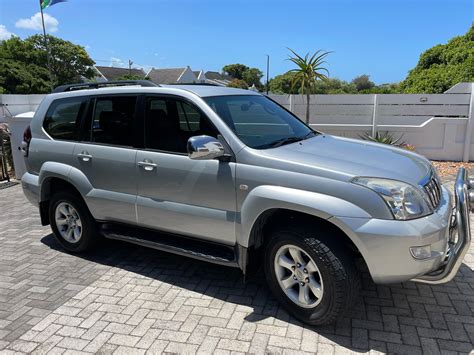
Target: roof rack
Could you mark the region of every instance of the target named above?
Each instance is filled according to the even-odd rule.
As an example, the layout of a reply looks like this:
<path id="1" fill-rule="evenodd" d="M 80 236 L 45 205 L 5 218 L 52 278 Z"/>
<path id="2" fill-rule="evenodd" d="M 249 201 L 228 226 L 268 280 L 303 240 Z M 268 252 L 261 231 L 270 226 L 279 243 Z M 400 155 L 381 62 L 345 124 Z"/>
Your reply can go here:
<path id="1" fill-rule="evenodd" d="M 59 86 L 52 90 L 52 93 L 68 92 L 73 91 L 91 89 L 97 89 L 107 87 L 127 86 L 134 85 L 145 87 L 158 87 L 160 86 L 148 80 L 123 80 L 121 81 L 113 81 L 99 82 L 81 83 L 65 85 Z"/>

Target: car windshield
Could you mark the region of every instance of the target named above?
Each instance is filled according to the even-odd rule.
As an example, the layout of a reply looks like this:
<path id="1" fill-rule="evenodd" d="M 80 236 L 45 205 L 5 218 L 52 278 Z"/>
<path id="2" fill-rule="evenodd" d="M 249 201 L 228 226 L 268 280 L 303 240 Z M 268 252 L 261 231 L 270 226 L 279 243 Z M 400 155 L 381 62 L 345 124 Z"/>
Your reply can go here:
<path id="1" fill-rule="evenodd" d="M 252 148 L 259 149 L 271 148 L 300 141 L 311 137 L 318 134 L 293 115 L 268 98 L 258 95 L 228 95 L 203 98 L 207 103 L 225 122 L 246 145 Z"/>

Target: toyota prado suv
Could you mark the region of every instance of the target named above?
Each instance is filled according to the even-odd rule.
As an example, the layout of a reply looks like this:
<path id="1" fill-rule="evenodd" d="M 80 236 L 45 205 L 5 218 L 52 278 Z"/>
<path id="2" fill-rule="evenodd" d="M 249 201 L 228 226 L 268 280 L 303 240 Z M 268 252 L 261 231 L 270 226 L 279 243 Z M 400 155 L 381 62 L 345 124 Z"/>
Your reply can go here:
<path id="1" fill-rule="evenodd" d="M 323 324 L 335 321 L 353 304 L 361 281 L 355 260 L 363 260 L 374 282 L 379 284 L 394 283 L 410 280 L 431 284 L 446 283 L 454 277 L 470 244 L 469 216 L 472 184 L 463 168 L 459 170 L 453 195 L 441 183 L 431 163 L 420 155 L 390 146 L 328 135 L 314 130 L 270 98 L 251 91 L 203 85 L 157 86 L 147 81 L 67 85 L 57 88 L 42 101 L 25 133 L 22 146 L 28 171 L 21 177 L 24 194 L 39 209 L 42 225 L 50 225 L 59 243 L 69 252 L 78 253 L 92 248 L 101 237 L 115 239 L 240 269 L 245 274 L 262 271 L 273 294 L 296 318 L 311 324 Z"/>

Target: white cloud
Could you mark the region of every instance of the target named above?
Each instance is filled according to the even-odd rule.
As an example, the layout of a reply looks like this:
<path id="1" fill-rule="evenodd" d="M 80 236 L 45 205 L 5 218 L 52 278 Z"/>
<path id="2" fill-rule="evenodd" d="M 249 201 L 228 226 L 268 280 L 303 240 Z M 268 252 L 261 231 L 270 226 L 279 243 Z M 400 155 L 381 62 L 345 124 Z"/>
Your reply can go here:
<path id="1" fill-rule="evenodd" d="M 115 57 L 110 57 L 110 66 L 115 67 L 125 67 L 125 63 L 122 59 Z"/>
<path id="2" fill-rule="evenodd" d="M 24 29 L 35 30 L 42 30 L 42 23 L 40 11 L 30 18 L 26 18 L 20 19 L 15 23 L 15 27 Z M 45 25 L 47 32 L 56 32 L 58 29 L 59 21 L 51 15 L 44 13 L 44 19 Z"/>
<path id="3" fill-rule="evenodd" d="M 15 35 L 7 30 L 5 25 L 0 25 L 0 41 L 6 40 L 11 38 L 10 37 Z"/>

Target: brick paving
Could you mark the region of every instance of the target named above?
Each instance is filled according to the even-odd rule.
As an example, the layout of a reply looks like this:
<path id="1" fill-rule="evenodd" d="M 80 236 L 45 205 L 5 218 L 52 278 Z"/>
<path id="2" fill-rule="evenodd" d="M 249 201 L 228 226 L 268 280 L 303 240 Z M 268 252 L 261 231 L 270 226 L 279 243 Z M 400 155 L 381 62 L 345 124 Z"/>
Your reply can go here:
<path id="1" fill-rule="evenodd" d="M 98 251 L 80 256 L 70 255 L 61 250 L 51 234 L 49 227 L 41 227 L 37 210 L 26 201 L 19 185 L 0 191 L 0 353 L 157 353 L 161 352 L 184 353 L 260 353 L 317 352 L 326 354 L 356 352 L 451 354 L 474 352 L 474 246 L 470 251 L 454 281 L 442 286 L 428 286 L 409 282 L 388 286 L 374 286 L 367 273 L 363 273 L 363 289 L 358 303 L 351 314 L 337 324 L 323 327 L 309 327 L 289 316 L 273 299 L 261 279 L 245 283 L 237 270 L 205 263 L 128 244 L 105 240 Z"/>

